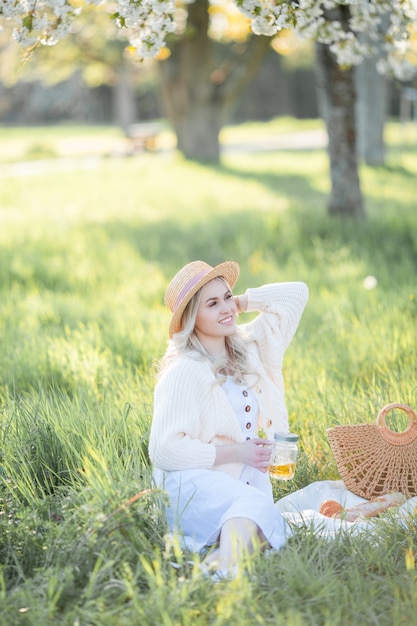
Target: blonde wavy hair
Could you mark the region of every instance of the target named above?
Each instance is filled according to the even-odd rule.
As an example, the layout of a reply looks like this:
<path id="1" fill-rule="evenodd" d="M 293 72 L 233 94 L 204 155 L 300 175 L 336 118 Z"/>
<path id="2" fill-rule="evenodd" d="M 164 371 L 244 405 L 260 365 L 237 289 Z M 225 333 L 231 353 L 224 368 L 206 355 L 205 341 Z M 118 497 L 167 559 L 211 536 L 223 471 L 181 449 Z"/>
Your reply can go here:
<path id="1" fill-rule="evenodd" d="M 208 359 L 211 363 L 216 379 L 223 383 L 228 375 L 232 375 L 236 383 L 247 381 L 248 376 L 254 373 L 248 370 L 246 345 L 238 330 L 233 335 L 225 337 L 226 351 L 226 357 L 215 357 L 206 350 L 195 332 L 195 326 L 196 318 L 201 299 L 201 294 L 203 287 L 201 287 L 191 299 L 185 309 L 181 320 L 182 330 L 174 334 L 169 343 L 165 354 L 159 363 L 159 374 L 174 361 L 181 356 L 188 354 L 197 360 Z M 223 277 L 212 279 L 220 281 L 231 291 L 230 286 Z"/>

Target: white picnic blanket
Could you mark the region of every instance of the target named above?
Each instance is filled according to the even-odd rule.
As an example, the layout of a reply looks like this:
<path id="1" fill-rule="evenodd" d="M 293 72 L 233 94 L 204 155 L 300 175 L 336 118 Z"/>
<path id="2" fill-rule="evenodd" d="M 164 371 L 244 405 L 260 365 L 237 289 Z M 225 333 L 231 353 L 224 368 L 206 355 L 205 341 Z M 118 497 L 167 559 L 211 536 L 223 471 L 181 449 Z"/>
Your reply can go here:
<path id="1" fill-rule="evenodd" d="M 345 509 L 367 501 L 347 490 L 342 481 L 325 480 L 312 483 L 306 487 L 284 497 L 276 502 L 276 506 L 287 522 L 288 526 L 288 535 L 290 536 L 296 527 L 307 527 L 312 529 L 323 538 L 330 539 L 334 538 L 336 534 L 345 531 L 352 533 L 371 531 L 375 521 L 380 518 L 359 519 L 353 522 L 348 522 L 344 520 L 329 518 L 319 513 L 320 505 L 326 500 L 334 500 L 339 502 Z M 411 514 L 417 514 L 417 496 L 410 499 L 403 505 L 396 510 L 391 509 L 389 514 L 393 514 L 404 523 Z"/>

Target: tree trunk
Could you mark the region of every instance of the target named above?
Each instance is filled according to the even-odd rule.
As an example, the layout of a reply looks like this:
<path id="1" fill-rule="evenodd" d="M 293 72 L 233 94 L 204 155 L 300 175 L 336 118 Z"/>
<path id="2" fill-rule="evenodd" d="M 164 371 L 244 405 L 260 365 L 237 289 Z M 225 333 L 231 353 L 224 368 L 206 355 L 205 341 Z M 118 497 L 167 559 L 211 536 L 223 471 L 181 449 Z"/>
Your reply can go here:
<path id="1" fill-rule="evenodd" d="M 203 59 L 210 46 L 209 42 L 194 39 L 191 41 L 187 40 L 178 42 L 172 47 L 171 56 L 160 64 L 163 103 L 166 115 L 171 123 L 177 139 L 177 146 L 186 158 L 204 162 L 218 162 L 220 155 L 219 133 L 224 121 L 225 109 L 217 86 L 211 82 L 208 63 L 204 64 Z"/>
<path id="2" fill-rule="evenodd" d="M 331 180 L 331 192 L 328 205 L 329 213 L 333 215 L 344 215 L 356 217 L 364 217 L 364 209 L 358 171 L 356 148 L 355 97 L 354 70 L 350 69 L 342 69 L 338 66 L 336 58 L 327 45 L 317 43 L 316 48 L 318 86 L 319 90 L 319 99 L 328 134 L 328 150 L 330 162 Z"/>
<path id="3" fill-rule="evenodd" d="M 364 160 L 367 164 L 372 166 L 383 165 L 385 160 L 384 129 L 386 116 L 387 94 L 387 85 L 386 78 L 377 71 L 377 62 L 384 57 L 382 42 L 379 42 L 379 51 L 371 57 L 367 57 L 356 69 L 355 80 L 356 78 L 357 102 L 356 114 L 358 133 L 358 141 L 357 146 L 359 158 Z M 385 32 L 388 26 L 388 16 L 382 20 L 382 27 Z M 377 41 L 372 43 L 377 46 Z"/>
<path id="4" fill-rule="evenodd" d="M 356 78 L 357 100 L 358 157 L 363 160 L 369 165 L 383 165 L 385 158 L 384 133 L 386 110 L 386 78 L 379 74 L 376 67 L 376 59 L 373 57 L 365 59 L 356 69 Z"/>
<path id="5" fill-rule="evenodd" d="M 254 74 L 269 47 L 270 38 L 258 36 L 251 36 L 246 44 L 223 45 L 213 42 L 208 35 L 209 23 L 209 0 L 195 0 L 192 4 L 187 4 L 188 18 L 185 34 L 169 41 L 170 56 L 160 63 L 163 102 L 165 113 L 176 133 L 178 149 L 182 151 L 186 158 L 203 162 L 218 162 L 220 157 L 219 133 L 226 120 L 228 111 L 246 84 Z"/>
<path id="6" fill-rule="evenodd" d="M 187 116 L 179 115 L 172 119 L 177 139 L 177 147 L 187 159 L 195 160 L 203 162 L 218 162 L 220 157 L 220 146 L 219 135 L 225 119 L 225 112 L 220 103 L 218 105 L 205 102 L 200 103 L 197 101 L 194 106 L 189 106 Z"/>
<path id="7" fill-rule="evenodd" d="M 114 118 L 117 125 L 126 133 L 129 126 L 136 121 L 136 108 L 134 96 L 134 92 L 130 77 L 129 68 L 124 64 L 115 69 L 116 77 L 113 94 Z"/>

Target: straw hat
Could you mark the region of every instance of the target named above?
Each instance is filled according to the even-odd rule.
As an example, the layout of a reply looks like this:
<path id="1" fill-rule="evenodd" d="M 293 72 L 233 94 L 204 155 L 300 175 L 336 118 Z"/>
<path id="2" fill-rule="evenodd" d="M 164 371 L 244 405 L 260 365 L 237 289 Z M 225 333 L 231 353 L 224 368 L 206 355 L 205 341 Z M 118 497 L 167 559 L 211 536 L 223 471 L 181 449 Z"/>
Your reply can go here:
<path id="1" fill-rule="evenodd" d="M 169 333 L 170 337 L 181 330 L 181 317 L 188 303 L 196 292 L 204 285 L 211 280 L 217 277 L 224 277 L 232 289 L 235 284 L 240 272 L 239 266 L 236 262 L 230 261 L 225 262 L 213 267 L 202 261 L 198 260 L 190 263 L 183 267 L 174 277 L 171 281 L 166 291 L 164 301 L 173 314 L 169 328 Z"/>

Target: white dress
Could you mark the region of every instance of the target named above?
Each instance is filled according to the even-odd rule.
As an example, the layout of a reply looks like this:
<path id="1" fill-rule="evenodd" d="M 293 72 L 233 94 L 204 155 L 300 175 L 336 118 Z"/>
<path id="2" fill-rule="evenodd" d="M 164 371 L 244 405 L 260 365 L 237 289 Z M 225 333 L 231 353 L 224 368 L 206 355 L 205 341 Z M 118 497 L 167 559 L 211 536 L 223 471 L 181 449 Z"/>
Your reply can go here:
<path id="1" fill-rule="evenodd" d="M 227 520 L 237 517 L 244 517 L 256 523 L 273 549 L 279 549 L 285 544 L 288 528 L 280 512 L 274 504 L 271 484 L 268 473 L 261 472 L 250 466 L 244 466 L 239 480 L 223 472 L 210 469 L 192 469 L 176 471 L 163 471 L 155 468 L 154 475 L 157 485 L 167 493 L 169 501 L 166 511 L 166 515 L 171 532 L 177 533 L 188 548 L 197 551 L 218 541 L 221 528 Z M 237 384 L 228 376 L 223 388 L 235 412 L 245 439 L 255 438 L 258 416 L 258 405 L 255 394 L 249 388 Z"/>

